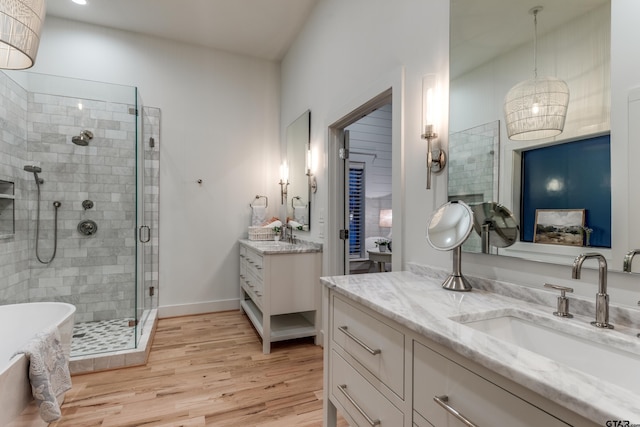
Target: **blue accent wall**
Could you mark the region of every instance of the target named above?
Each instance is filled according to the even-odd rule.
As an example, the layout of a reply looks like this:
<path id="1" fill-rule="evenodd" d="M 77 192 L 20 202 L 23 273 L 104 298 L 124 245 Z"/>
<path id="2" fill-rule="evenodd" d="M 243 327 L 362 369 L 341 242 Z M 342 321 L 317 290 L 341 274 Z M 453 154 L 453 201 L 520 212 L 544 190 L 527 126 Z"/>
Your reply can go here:
<path id="1" fill-rule="evenodd" d="M 589 246 L 611 248 L 611 181 L 610 134 L 587 139 L 534 149 L 523 152 L 522 161 L 521 241 L 533 242 L 536 209 L 585 209 L 585 225 L 593 230 Z"/>

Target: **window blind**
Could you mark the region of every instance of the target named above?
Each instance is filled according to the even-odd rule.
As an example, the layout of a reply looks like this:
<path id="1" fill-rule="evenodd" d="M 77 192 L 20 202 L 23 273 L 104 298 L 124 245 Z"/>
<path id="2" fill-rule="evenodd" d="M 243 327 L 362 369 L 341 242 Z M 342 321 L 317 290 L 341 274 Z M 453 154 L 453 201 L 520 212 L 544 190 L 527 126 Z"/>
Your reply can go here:
<path id="1" fill-rule="evenodd" d="M 364 258 L 364 241 L 365 225 L 364 221 L 365 211 L 365 194 L 364 189 L 365 183 L 364 179 L 365 175 L 364 163 L 351 162 L 349 166 L 349 252 L 350 258 Z"/>

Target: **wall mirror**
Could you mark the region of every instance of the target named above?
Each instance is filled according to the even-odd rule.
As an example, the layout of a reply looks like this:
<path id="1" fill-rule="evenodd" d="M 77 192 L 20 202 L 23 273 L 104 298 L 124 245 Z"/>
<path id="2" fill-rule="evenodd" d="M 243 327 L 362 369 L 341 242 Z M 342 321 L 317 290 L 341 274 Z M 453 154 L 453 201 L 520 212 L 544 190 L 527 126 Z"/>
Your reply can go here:
<path id="1" fill-rule="evenodd" d="M 310 148 L 310 126 L 311 114 L 309 109 L 287 127 L 286 134 L 287 160 L 289 171 L 289 180 L 290 184 L 288 189 L 287 208 L 287 216 L 297 222 L 303 225 L 304 230 L 310 230 L 310 195 L 309 180 L 307 164 L 307 154 Z"/>
<path id="2" fill-rule="evenodd" d="M 470 204 L 495 201 L 512 211 L 516 219 L 520 220 L 520 166 L 522 153 L 531 149 L 608 134 L 610 130 L 611 85 L 610 81 L 611 5 L 609 0 L 451 0 L 450 77 L 449 200 L 460 199 Z M 533 15 L 528 12 L 535 6 L 544 6 L 537 18 L 537 68 L 539 76 L 549 75 L 564 79 L 570 87 L 570 103 L 563 133 L 553 138 L 534 141 L 512 141 L 507 138 L 503 109 L 504 98 L 508 90 L 517 83 L 533 77 L 534 59 L 533 39 L 534 33 Z M 494 254 L 569 265 L 586 248 L 557 245 L 546 245 L 517 241 L 511 247 L 491 249 Z M 617 255 L 629 248 L 596 249 L 605 255 L 614 269 L 622 269 Z M 485 182 L 482 188 L 466 188 L 459 183 L 472 176 L 476 183 Z M 479 239 L 474 243 L 471 238 L 464 251 L 481 252 Z M 612 194 L 612 211 L 618 209 Z"/>

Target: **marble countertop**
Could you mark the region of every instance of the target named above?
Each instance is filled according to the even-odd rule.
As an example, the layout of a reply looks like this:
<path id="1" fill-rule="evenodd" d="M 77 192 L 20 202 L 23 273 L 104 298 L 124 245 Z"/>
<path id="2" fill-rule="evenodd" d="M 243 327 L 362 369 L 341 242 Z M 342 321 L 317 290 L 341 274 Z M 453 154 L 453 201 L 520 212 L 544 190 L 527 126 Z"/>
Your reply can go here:
<path id="1" fill-rule="evenodd" d="M 474 286 L 473 292 L 451 292 L 440 288 L 447 273 L 436 270 L 424 269 L 418 273 L 405 271 L 399 272 L 328 277 L 321 278 L 322 284 L 352 299 L 428 338 L 482 365 L 595 422 L 605 425 L 607 420 L 627 420 L 632 423 L 640 423 L 640 395 L 573 368 L 475 330 L 458 322 L 500 316 L 516 311 L 542 317 L 549 322 L 570 322 L 587 338 L 606 343 L 616 342 L 632 353 L 640 354 L 640 339 L 636 337 L 637 329 L 616 324 L 616 330 L 601 330 L 589 325 L 593 317 L 575 313 L 573 319 L 562 319 L 552 315 L 555 310 L 555 293 L 543 292 L 544 297 L 527 297 L 517 294 L 525 287 L 497 282 L 487 286 L 486 280 L 465 276 Z M 628 374 L 640 380 L 640 365 Z M 505 288 L 497 293 L 485 288 Z M 640 317 L 637 310 L 629 316 Z M 554 302 L 546 305 L 546 300 Z"/>
<path id="2" fill-rule="evenodd" d="M 322 252 L 322 245 L 317 243 L 305 241 L 300 241 L 296 243 L 291 243 L 280 241 L 256 241 L 241 239 L 240 244 L 244 245 L 262 254 L 279 254 L 302 253 Z"/>

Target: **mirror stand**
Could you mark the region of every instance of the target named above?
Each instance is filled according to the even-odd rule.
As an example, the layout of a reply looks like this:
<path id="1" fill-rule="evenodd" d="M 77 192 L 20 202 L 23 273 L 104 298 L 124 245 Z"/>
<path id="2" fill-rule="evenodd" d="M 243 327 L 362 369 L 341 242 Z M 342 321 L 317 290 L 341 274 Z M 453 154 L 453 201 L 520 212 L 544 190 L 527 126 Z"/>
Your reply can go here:
<path id="1" fill-rule="evenodd" d="M 472 286 L 468 281 L 462 274 L 461 269 L 461 258 L 462 252 L 461 245 L 452 250 L 453 254 L 453 265 L 452 272 L 444 282 L 443 281 L 442 287 L 447 290 L 463 292 L 467 292 L 472 290 Z"/>
<path id="2" fill-rule="evenodd" d="M 443 205 L 433 212 L 429 221 L 427 229 L 427 240 L 431 246 L 438 250 L 451 250 L 453 253 L 453 267 L 452 272 L 441 286 L 447 290 L 463 292 L 471 291 L 472 287 L 465 277 L 461 274 L 461 265 L 462 245 L 467 239 L 473 227 L 473 213 L 470 207 L 466 203 L 459 201 L 451 201 Z"/>

